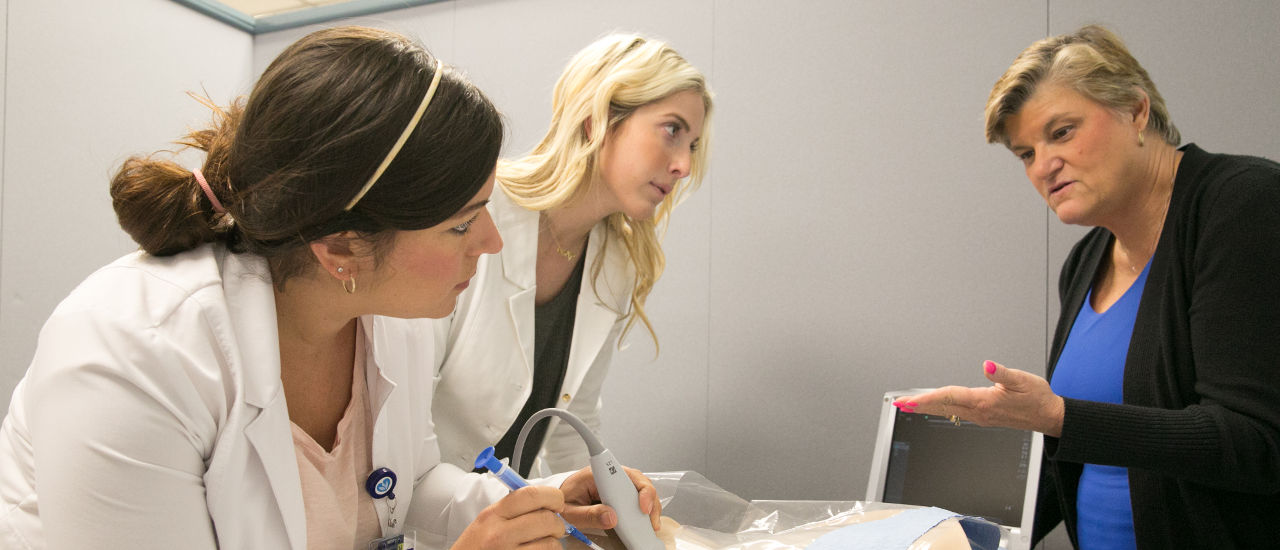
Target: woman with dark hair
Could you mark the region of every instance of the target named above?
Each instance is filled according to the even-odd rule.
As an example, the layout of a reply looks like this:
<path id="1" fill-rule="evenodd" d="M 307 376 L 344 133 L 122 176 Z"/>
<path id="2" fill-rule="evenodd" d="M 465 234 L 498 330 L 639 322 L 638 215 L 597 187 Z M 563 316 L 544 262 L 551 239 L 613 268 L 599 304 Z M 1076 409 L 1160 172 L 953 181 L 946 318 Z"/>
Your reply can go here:
<path id="1" fill-rule="evenodd" d="M 486 208 L 503 131 L 498 113 L 481 92 L 412 41 L 393 33 L 355 26 L 314 32 L 286 49 L 265 71 L 245 103 L 215 110 L 215 125 L 192 133 L 182 142 L 208 153 L 202 167 L 193 171 L 153 156 L 130 158 L 110 183 L 119 223 L 143 248 L 93 273 L 59 305 L 43 329 L 32 364 L 14 394 L 0 437 L 0 546 L 7 548 L 356 548 L 416 529 L 418 546 L 452 544 L 462 548 L 557 547 L 566 530 L 554 511 L 581 527 L 612 528 L 612 510 L 592 503 L 593 480 L 584 470 L 509 495 L 501 484 L 441 463 L 431 417 L 433 351 L 425 318 L 447 316 L 472 277 L 479 257 L 503 246 Z M 646 479 L 634 473 L 644 507 L 658 514 L 656 494 Z"/>
<path id="2" fill-rule="evenodd" d="M 986 110 L 987 141 L 1007 146 L 1024 166 L 1028 179 L 1062 222 L 1093 227 L 1068 256 L 1058 281 L 1061 307 L 1046 379 L 989 361 L 983 367 L 993 386 L 980 388 L 947 387 L 895 402 L 901 409 L 1044 433 L 1046 458 L 1034 540 L 1064 520 L 1071 540 L 1078 548 L 1275 548 L 1280 535 L 1280 387 L 1280 189 L 1280 163 L 1255 157 L 1209 153 L 1192 144 L 1179 146 L 1181 138 L 1153 81 L 1116 35 L 1101 27 L 1088 25 L 1078 31 L 1037 41 L 1022 52 L 993 88 Z"/>

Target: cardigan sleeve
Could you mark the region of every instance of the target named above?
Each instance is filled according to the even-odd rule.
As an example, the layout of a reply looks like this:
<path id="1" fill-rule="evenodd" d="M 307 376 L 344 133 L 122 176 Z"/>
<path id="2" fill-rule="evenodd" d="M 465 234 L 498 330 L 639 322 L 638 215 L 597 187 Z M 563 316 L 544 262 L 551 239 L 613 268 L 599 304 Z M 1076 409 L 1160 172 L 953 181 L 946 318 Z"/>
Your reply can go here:
<path id="1" fill-rule="evenodd" d="M 1173 341 L 1166 345 L 1189 349 L 1188 357 L 1166 351 L 1163 358 L 1170 363 L 1152 371 L 1162 374 L 1187 372 L 1192 380 L 1185 395 L 1177 395 L 1178 381 L 1154 380 L 1149 384 L 1161 389 L 1158 399 L 1183 401 L 1169 407 L 1108 404 L 1067 399 L 1063 433 L 1056 446 L 1055 459 L 1132 467 L 1234 491 L 1262 494 L 1280 492 L 1280 392 L 1280 176 L 1274 168 L 1251 170 L 1247 161 L 1230 173 L 1217 175 L 1206 187 L 1185 223 L 1190 229 L 1182 251 L 1182 272 L 1168 284 L 1185 286 L 1189 295 L 1176 313 L 1183 319 L 1161 319 L 1160 334 Z"/>

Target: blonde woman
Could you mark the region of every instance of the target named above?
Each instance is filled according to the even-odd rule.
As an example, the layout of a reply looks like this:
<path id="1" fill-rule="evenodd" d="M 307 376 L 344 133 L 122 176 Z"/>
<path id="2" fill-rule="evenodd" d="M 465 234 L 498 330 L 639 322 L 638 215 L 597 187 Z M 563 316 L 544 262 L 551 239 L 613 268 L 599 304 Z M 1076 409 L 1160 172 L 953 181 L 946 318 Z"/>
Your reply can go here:
<path id="1" fill-rule="evenodd" d="M 572 411 L 594 429 L 599 429 L 600 393 L 614 351 L 628 331 L 642 324 L 657 342 L 643 306 L 664 266 L 660 231 L 682 195 L 698 186 L 706 166 L 706 131 L 713 99 L 704 76 L 667 44 L 635 35 L 609 35 L 586 47 L 571 60 L 554 88 L 552 125 L 540 143 L 524 158 L 499 163 L 497 188 L 489 206 L 506 246 L 499 255 L 485 257 L 472 287 L 461 295 L 455 315 L 438 326 L 438 335 L 444 342 L 433 410 L 452 414 L 437 425 L 444 460 L 465 466 L 487 445 L 497 445 L 499 456 L 509 457 L 524 419 L 540 409 L 554 406 Z M 532 431 L 519 468 L 526 475 L 539 454 L 551 472 L 569 471 L 587 463 L 585 448 L 573 430 L 554 419 Z"/>

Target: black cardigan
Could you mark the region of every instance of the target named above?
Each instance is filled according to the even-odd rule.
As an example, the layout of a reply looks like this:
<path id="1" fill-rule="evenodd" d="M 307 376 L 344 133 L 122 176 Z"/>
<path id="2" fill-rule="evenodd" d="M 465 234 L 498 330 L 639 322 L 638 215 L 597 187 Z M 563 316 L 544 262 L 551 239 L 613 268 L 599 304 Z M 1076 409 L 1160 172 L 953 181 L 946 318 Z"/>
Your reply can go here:
<path id="1" fill-rule="evenodd" d="M 1280 165 L 1262 158 L 1210 154 L 1189 143 L 1178 168 L 1169 209 L 1144 288 L 1125 365 L 1122 405 L 1067 399 L 1061 437 L 1045 437 L 1045 474 L 1037 507 L 1036 540 L 1064 518 L 1074 545 L 1077 487 L 1083 462 L 1127 467 L 1137 543 L 1139 549 L 1202 548 L 1280 548 Z M 1059 291 L 1062 306 L 1050 354 L 1048 373 L 1051 377 L 1073 323 L 1113 237 L 1106 229 L 1095 228 L 1076 244 L 1060 272 Z"/>

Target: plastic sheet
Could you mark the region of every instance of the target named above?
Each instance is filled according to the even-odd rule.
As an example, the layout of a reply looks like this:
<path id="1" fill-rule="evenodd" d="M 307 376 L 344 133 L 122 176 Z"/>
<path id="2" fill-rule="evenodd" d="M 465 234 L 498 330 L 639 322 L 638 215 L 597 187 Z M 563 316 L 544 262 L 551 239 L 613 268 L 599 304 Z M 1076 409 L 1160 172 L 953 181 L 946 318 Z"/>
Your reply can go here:
<path id="1" fill-rule="evenodd" d="M 695 472 L 646 473 L 654 483 L 663 504 L 663 529 L 658 533 L 670 550 L 795 550 L 807 548 L 824 535 L 836 532 L 847 526 L 888 519 L 905 511 L 920 509 L 913 506 L 859 501 L 747 501 L 723 489 Z M 978 519 L 981 535 L 972 540 L 957 518 L 949 518 L 926 530 L 917 538 L 912 535 L 907 543 L 858 547 L 870 550 L 986 550 L 995 546 L 986 540 L 998 527 Z M 605 533 L 588 533 L 589 537 L 608 550 L 625 550 L 620 540 Z M 577 549 L 586 547 L 574 541 L 566 547 Z M 968 526 L 972 532 L 975 526 L 971 519 Z"/>

